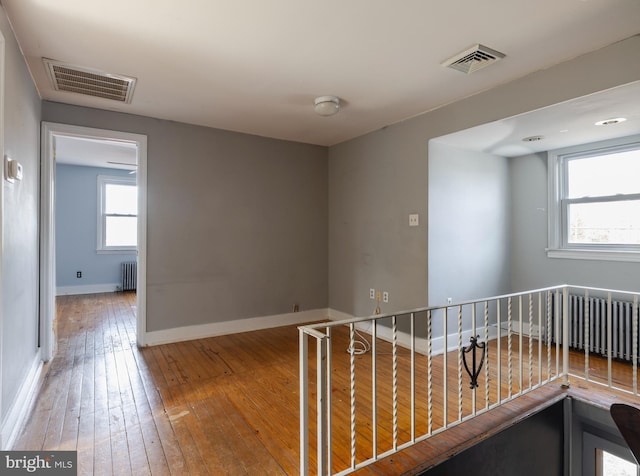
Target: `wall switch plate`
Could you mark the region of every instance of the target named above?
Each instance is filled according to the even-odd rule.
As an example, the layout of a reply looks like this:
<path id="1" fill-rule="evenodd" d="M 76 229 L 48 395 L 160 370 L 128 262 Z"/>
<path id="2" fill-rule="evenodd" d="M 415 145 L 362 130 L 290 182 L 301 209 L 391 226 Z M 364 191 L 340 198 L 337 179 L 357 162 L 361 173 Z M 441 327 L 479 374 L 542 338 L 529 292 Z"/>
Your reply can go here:
<path id="1" fill-rule="evenodd" d="M 7 156 L 5 156 L 4 164 L 5 166 L 5 178 L 8 182 L 13 183 L 17 180 L 20 181 L 23 177 L 23 167 L 18 161 L 14 160 Z"/>
<path id="2" fill-rule="evenodd" d="M 388 303 L 389 301 L 389 293 L 385 291 L 382 295 L 383 297 L 383 301 L 384 303 Z"/>
<path id="3" fill-rule="evenodd" d="M 77 271 L 76 276 L 78 278 L 82 278 L 82 271 Z"/>
<path id="4" fill-rule="evenodd" d="M 450 297 L 448 297 L 447 300 L 447 304 L 451 304 L 453 303 L 453 299 Z"/>
<path id="5" fill-rule="evenodd" d="M 409 225 L 410 227 L 414 227 L 419 226 L 419 214 L 410 214 L 409 217 Z"/>

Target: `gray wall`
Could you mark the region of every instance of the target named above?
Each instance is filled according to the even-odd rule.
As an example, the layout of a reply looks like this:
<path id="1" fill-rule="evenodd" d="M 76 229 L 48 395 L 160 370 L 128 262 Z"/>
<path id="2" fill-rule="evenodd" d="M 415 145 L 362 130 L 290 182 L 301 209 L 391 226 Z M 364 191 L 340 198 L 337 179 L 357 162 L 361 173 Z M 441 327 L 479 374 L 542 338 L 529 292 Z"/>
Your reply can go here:
<path id="1" fill-rule="evenodd" d="M 640 291 L 640 263 L 550 258 L 546 256 L 548 222 L 547 221 L 547 153 L 542 153 L 510 159 L 510 174 L 512 186 L 512 247 L 511 270 L 513 291 L 520 291 L 564 283 L 632 291 Z"/>
<path id="2" fill-rule="evenodd" d="M 3 247 L 2 252 L 2 315 L 1 320 L 2 358 L 1 401 L 0 414 L 3 424 L 9 410 L 13 405 L 20 385 L 37 356 L 38 343 L 38 229 L 40 100 L 7 20 L 4 10 L 0 10 L 0 29 L 5 39 L 5 60 L 4 125 L 4 153 L 23 164 L 23 181 L 11 184 L 2 180 L 4 199 L 2 214 Z"/>
<path id="3" fill-rule="evenodd" d="M 98 188 L 97 175 L 133 177 L 125 170 L 71 165 L 67 164 L 56 164 L 56 211 L 56 287 L 94 285 L 102 284 L 109 285 L 120 283 L 122 261 L 136 261 L 135 252 L 98 254 L 96 250 L 97 239 Z M 76 271 L 82 271 L 82 278 L 77 279 Z"/>
<path id="4" fill-rule="evenodd" d="M 496 88 L 330 148 L 329 153 L 329 304 L 332 309 L 356 315 L 370 315 L 372 306 L 368 296 L 369 287 L 385 287 L 390 292 L 391 302 L 382 312 L 428 305 L 427 253 L 428 161 L 428 141 L 433 138 L 596 92 L 640 79 L 640 62 L 629 62 L 628 57 L 635 57 L 640 49 L 640 37 L 636 36 L 608 47 L 532 74 Z M 421 213 L 421 227 L 408 229 L 407 218 L 409 213 Z"/>
<path id="5" fill-rule="evenodd" d="M 502 157 L 463 150 L 441 144 L 435 140 L 429 142 L 429 194 L 428 251 L 429 269 L 428 278 L 429 306 L 446 304 L 449 296 L 456 302 L 508 293 L 510 289 L 510 225 L 511 215 L 508 159 Z"/>
<path id="6" fill-rule="evenodd" d="M 562 476 L 564 472 L 564 447 L 563 402 L 561 401 L 490 437 L 485 439 L 441 464 L 421 473 L 420 476 L 467 476 L 471 474 L 475 476 L 515 475 L 522 476 Z"/>
<path id="7" fill-rule="evenodd" d="M 329 153 L 329 292 L 331 308 L 357 316 L 373 315 L 375 302 L 369 299 L 369 288 L 390 292 L 390 303 L 381 305 L 383 312 L 404 307 L 417 307 L 426 303 L 426 251 L 427 191 L 425 179 L 427 175 L 426 142 L 419 144 L 420 152 L 412 150 L 416 145 L 412 137 L 402 135 L 391 141 L 386 130 L 330 148 Z M 418 213 L 421 221 L 419 227 L 408 227 L 409 214 Z"/>
<path id="8" fill-rule="evenodd" d="M 303 310 L 327 308 L 327 148 L 271 139 L 150 118 L 43 101 L 43 120 L 53 122 L 143 134 L 148 136 L 147 327 L 149 331 L 291 312 L 294 302 Z"/>

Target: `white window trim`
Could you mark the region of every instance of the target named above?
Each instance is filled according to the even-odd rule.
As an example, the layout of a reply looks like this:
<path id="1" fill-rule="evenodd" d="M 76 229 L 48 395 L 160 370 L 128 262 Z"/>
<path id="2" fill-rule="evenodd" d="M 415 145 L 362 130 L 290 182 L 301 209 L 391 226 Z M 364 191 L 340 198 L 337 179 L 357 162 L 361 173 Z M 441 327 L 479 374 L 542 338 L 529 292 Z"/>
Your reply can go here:
<path id="1" fill-rule="evenodd" d="M 568 246 L 563 236 L 562 229 L 564 225 L 561 200 L 563 190 L 566 185 L 561 179 L 567 176 L 562 173 L 563 159 L 577 156 L 584 157 L 602 155 L 609 152 L 628 150 L 640 147 L 640 135 L 635 135 L 615 139 L 554 150 L 548 152 L 548 240 L 547 257 L 556 258 L 634 262 L 640 262 L 640 249 L 635 249 L 621 245 L 574 245 Z"/>
<path id="2" fill-rule="evenodd" d="M 137 186 L 136 178 L 132 177 L 116 176 L 98 175 L 97 180 L 98 205 L 97 212 L 97 243 L 96 250 L 98 254 L 134 254 L 137 250 L 137 246 L 105 246 L 106 230 L 104 224 L 105 217 L 103 213 L 105 196 L 104 197 L 105 184 L 120 184 Z"/>

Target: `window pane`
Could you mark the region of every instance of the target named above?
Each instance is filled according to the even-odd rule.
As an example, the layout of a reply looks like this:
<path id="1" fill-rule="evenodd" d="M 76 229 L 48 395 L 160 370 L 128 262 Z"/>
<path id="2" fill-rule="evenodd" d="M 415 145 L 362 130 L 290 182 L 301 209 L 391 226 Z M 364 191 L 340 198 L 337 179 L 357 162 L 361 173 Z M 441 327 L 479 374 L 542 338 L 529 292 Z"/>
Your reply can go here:
<path id="1" fill-rule="evenodd" d="M 629 151 L 594 157 L 569 160 L 567 164 L 568 170 L 568 198 L 574 198 L 604 196 L 623 194 L 640 193 L 640 154 L 640 150 Z"/>
<path id="2" fill-rule="evenodd" d="M 129 246 L 133 247 L 137 246 L 137 217 L 106 217 L 105 246 Z"/>
<path id="3" fill-rule="evenodd" d="M 137 187 L 133 185 L 112 184 L 108 183 L 105 186 L 105 213 L 112 214 L 137 215 Z"/>
<path id="4" fill-rule="evenodd" d="M 604 476 L 637 476 L 637 466 L 633 463 L 610 453 L 602 449 L 601 460 L 601 474 Z"/>
<path id="5" fill-rule="evenodd" d="M 640 200 L 630 200 L 628 201 L 595 203 L 571 204 L 569 208 L 569 243 L 592 243 L 640 245 Z"/>

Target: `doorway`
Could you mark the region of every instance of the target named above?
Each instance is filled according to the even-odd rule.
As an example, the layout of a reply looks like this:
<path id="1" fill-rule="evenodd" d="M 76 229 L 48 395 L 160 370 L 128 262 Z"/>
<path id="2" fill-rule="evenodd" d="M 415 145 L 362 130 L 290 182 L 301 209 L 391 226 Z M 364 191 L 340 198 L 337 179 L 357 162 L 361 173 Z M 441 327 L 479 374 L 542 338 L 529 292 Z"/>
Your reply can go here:
<path id="1" fill-rule="evenodd" d="M 42 124 L 41 183 L 41 238 L 40 339 L 42 357 L 45 362 L 52 358 L 55 347 L 55 334 L 54 330 L 56 285 L 56 247 L 55 232 L 56 212 L 55 205 L 57 144 L 61 144 L 70 139 L 76 139 L 81 141 L 108 144 L 125 149 L 135 150 L 135 165 L 129 164 L 129 168 L 133 171 L 137 188 L 137 251 L 136 338 L 138 346 L 145 346 L 146 323 L 146 187 L 147 139 L 145 135 L 116 131 L 45 122 Z M 119 162 L 115 159 L 110 162 Z"/>

